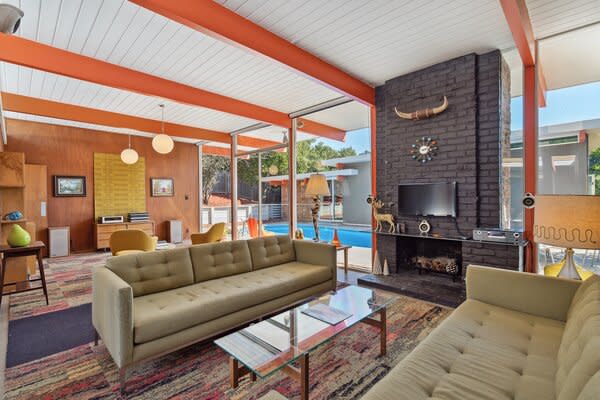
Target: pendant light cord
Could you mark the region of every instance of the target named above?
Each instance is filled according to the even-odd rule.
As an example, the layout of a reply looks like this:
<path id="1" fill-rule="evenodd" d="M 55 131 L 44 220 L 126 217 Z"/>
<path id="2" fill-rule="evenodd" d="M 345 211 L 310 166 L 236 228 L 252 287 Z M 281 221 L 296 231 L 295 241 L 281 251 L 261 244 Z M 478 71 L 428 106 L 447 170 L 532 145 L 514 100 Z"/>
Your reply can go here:
<path id="1" fill-rule="evenodd" d="M 160 104 L 161 110 L 161 133 L 164 134 L 164 109 L 165 105 L 164 104 Z"/>

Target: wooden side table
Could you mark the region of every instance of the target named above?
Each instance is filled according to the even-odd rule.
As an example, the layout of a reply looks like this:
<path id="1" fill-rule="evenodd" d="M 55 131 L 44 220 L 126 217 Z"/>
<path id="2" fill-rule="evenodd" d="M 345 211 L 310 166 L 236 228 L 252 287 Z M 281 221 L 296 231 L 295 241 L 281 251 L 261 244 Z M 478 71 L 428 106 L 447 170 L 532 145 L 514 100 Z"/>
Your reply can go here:
<path id="1" fill-rule="evenodd" d="M 338 251 L 343 251 L 344 255 L 344 273 L 347 274 L 348 272 L 348 257 L 349 249 L 353 247 L 350 245 L 339 245 L 341 246 L 337 246 L 336 249 Z"/>
<path id="2" fill-rule="evenodd" d="M 35 241 L 26 246 L 20 247 L 11 247 L 7 245 L 0 245 L 0 255 L 2 258 L 2 264 L 0 272 L 0 306 L 3 296 L 18 293 L 41 289 L 43 289 L 47 304 L 49 304 L 46 282 L 45 278 L 42 254 L 45 244 L 40 241 Z M 21 257 L 25 256 L 36 256 L 40 273 L 40 278 L 16 282 L 4 282 L 8 258 Z M 41 281 L 42 286 L 33 286 L 31 283 Z M 5 293 L 5 286 L 11 286 L 14 285 L 14 289 L 10 289 Z"/>

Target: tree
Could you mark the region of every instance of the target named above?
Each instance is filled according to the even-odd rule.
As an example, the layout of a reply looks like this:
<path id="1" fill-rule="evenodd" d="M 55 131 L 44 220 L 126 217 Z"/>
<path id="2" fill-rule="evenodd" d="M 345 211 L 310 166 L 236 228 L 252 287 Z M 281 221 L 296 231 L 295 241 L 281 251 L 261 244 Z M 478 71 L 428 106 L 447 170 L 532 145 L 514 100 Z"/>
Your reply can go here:
<path id="1" fill-rule="evenodd" d="M 230 167 L 230 159 L 225 157 L 210 155 L 203 155 L 202 176 L 202 191 L 203 203 L 207 205 L 213 190 L 213 189 L 218 180 L 219 176 L 221 176 L 223 171 L 228 171 Z"/>
<path id="2" fill-rule="evenodd" d="M 315 139 L 299 141 L 296 146 L 297 174 L 331 170 L 336 168 L 322 165 L 322 160 L 356 155 L 356 151 L 349 146 L 338 150 L 326 144 Z M 230 169 L 230 160 L 224 157 L 205 155 L 203 160 L 203 201 L 207 204 L 214 187 L 222 173 Z M 288 156 L 286 152 L 280 151 L 271 151 L 261 154 L 262 177 L 270 175 L 269 170 L 272 165 L 277 167 L 277 175 L 288 175 Z M 250 184 L 256 184 L 258 180 L 258 161 L 257 156 L 252 156 L 246 159 L 238 159 L 238 180 Z M 266 185 L 263 190 L 270 190 L 270 186 Z"/>
<path id="3" fill-rule="evenodd" d="M 590 153 L 589 160 L 589 173 L 595 175 L 595 194 L 600 196 L 600 146 Z"/>
<path id="4" fill-rule="evenodd" d="M 296 165 L 298 174 L 313 172 L 318 172 L 335 169 L 335 168 L 322 165 L 321 161 L 335 158 L 356 155 L 356 151 L 350 147 L 348 147 L 337 150 L 326 144 L 321 142 L 317 142 L 315 138 L 298 142 L 296 146 Z M 269 176 L 269 168 L 273 165 L 277 167 L 278 175 L 286 175 L 288 171 L 288 158 L 287 153 L 274 151 L 262 154 L 262 176 Z M 238 178 L 247 183 L 256 183 L 258 180 L 257 170 L 258 166 L 257 156 L 253 156 L 247 159 L 240 160 L 238 164 Z"/>

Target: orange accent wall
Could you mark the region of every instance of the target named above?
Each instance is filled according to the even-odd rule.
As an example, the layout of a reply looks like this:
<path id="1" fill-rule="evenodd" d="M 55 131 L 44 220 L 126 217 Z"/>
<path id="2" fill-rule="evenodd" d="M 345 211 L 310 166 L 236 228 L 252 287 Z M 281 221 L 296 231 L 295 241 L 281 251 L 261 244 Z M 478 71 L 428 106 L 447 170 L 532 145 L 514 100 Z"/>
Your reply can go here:
<path id="1" fill-rule="evenodd" d="M 42 164 L 47 166 L 48 218 L 48 226 L 71 226 L 72 251 L 94 250 L 93 237 L 94 208 L 93 203 L 94 184 L 93 173 L 93 152 L 119 153 L 127 146 L 128 138 L 124 135 L 86 129 L 7 119 L 8 142 L 5 151 L 24 152 L 27 164 Z M 156 233 L 160 239 L 167 239 L 167 220 L 178 219 L 183 221 L 184 237 L 189 237 L 189 232 L 198 231 L 198 164 L 197 149 L 196 145 L 177 142 L 173 151 L 167 155 L 162 155 L 152 150 L 150 138 L 131 136 L 132 147 L 146 160 L 146 174 L 147 210 L 156 224 Z M 84 175 L 87 179 L 87 197 L 57 198 L 53 196 L 53 175 Z M 174 181 L 175 197 L 150 197 L 149 177 L 172 177 Z"/>

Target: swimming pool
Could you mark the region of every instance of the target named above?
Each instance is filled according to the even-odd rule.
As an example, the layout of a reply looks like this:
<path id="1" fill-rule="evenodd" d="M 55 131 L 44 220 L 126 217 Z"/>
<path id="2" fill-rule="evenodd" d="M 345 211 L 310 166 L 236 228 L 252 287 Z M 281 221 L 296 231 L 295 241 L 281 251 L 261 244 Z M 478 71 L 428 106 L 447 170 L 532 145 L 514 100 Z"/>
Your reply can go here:
<path id="1" fill-rule="evenodd" d="M 338 236 L 341 243 L 344 244 L 359 247 L 371 248 L 371 233 L 363 231 L 341 228 L 335 228 L 338 232 Z M 287 234 L 289 229 L 288 224 L 265 224 L 264 229 L 279 234 Z M 319 226 L 320 235 L 320 239 L 326 241 L 331 241 L 333 237 L 333 232 L 334 228 L 330 226 Z M 306 238 L 314 238 L 314 230 L 312 224 L 299 224 L 298 228 L 302 229 Z"/>

